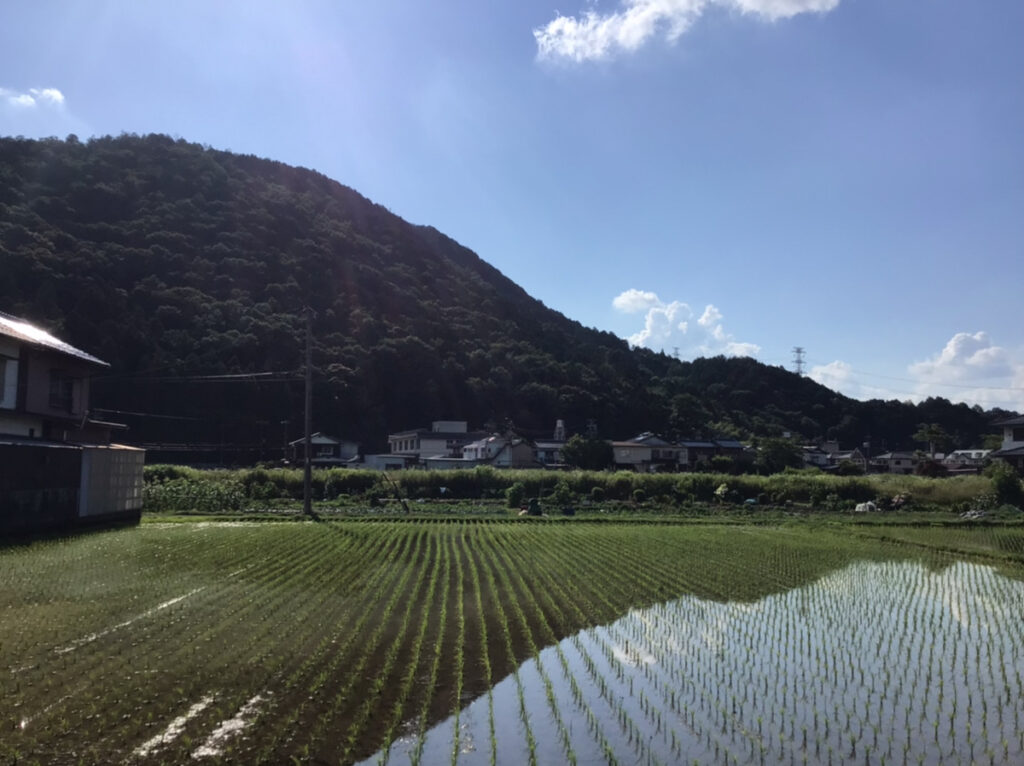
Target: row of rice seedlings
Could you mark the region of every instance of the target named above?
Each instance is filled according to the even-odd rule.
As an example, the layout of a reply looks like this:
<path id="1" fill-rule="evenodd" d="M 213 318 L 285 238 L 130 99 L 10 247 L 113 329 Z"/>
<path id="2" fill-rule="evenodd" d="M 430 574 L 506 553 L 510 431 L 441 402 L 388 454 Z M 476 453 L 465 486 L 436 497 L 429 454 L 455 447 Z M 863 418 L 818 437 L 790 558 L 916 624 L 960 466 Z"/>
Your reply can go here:
<path id="1" fill-rule="evenodd" d="M 502 604 L 504 600 L 495 580 L 493 557 L 489 555 L 480 563 L 492 600 L 492 604 L 500 630 L 509 662 L 512 663 L 512 673 L 517 691 L 520 718 L 524 732 L 527 750 L 526 755 L 530 766 L 536 766 L 536 741 L 533 733 L 525 700 L 523 684 L 517 664 L 510 626 Z M 474 550 L 486 550 L 489 535 L 478 528 L 474 532 Z"/>
<path id="2" fill-rule="evenodd" d="M 487 687 L 489 747 L 489 766 L 495 766 L 497 762 L 497 740 L 495 724 L 493 690 L 494 680 L 489 654 L 489 639 L 483 601 L 483 589 L 476 558 L 469 543 L 476 543 L 477 535 L 472 535 L 472 539 L 468 533 L 463 538 L 463 544 L 466 548 L 469 571 L 474 593 L 475 601 L 474 605 L 479 624 L 479 654 L 485 683 Z"/>
<path id="3" fill-rule="evenodd" d="M 56 735 L 73 728 L 75 715 L 68 705 L 86 706 L 104 711 L 111 710 L 106 699 L 120 699 L 115 678 L 116 672 L 111 673 L 111 668 L 131 670 L 149 664 L 146 637 L 161 629 L 161 639 L 167 638 L 167 630 L 184 620 L 180 617 L 203 603 L 215 600 L 217 591 L 227 585 L 215 584 L 172 608 L 160 611 L 153 619 L 141 620 L 125 629 L 113 632 L 102 640 L 91 641 L 72 651 L 62 654 L 50 661 L 41 661 L 37 670 L 48 675 L 44 681 L 57 675 L 59 684 L 64 677 L 78 680 L 78 686 L 63 696 L 59 704 L 46 706 L 49 717 L 58 717 Z M 90 708 L 83 715 L 95 717 L 95 713 Z M 39 729 L 46 728 L 43 720 L 38 721 Z M 36 690 L 28 689 L 26 693 L 31 694 Z"/>
<path id="4" fill-rule="evenodd" d="M 299 721 L 311 714 L 309 710 L 319 699 L 318 695 L 347 657 L 373 614 L 373 610 L 363 601 L 352 599 L 344 615 L 331 615 L 323 622 L 326 626 L 320 643 L 315 650 L 304 657 L 303 662 L 285 676 L 279 686 L 281 697 L 292 701 L 275 721 L 275 737 L 268 739 L 256 760 L 268 762 L 275 751 L 279 754 L 294 736 Z M 341 572 L 320 579 L 343 583 L 346 591 L 360 592 L 374 597 L 381 592 L 388 592 L 403 570 L 400 562 L 407 551 L 411 536 L 401 536 L 397 545 L 391 545 L 389 538 L 382 536 L 372 539 L 361 548 L 367 555 L 353 557 L 350 568 L 362 574 L 348 581 Z M 300 751 L 308 757 L 310 744 L 306 742 Z M 291 651 L 291 644 L 286 642 L 276 648 Z M 342 635 L 338 633 L 338 625 L 345 625 L 346 629 Z"/>
<path id="5" fill-rule="evenodd" d="M 573 671 L 562 642 L 557 641 L 538 601 L 534 599 L 534 593 L 538 593 L 540 599 L 544 600 L 553 614 L 562 616 L 561 604 L 577 611 L 578 618 L 584 619 L 577 599 L 568 596 L 562 586 L 562 582 L 573 582 L 572 578 L 563 578 L 552 576 L 551 568 L 543 566 L 537 556 L 524 552 L 522 546 L 506 541 L 508 552 L 516 558 L 510 569 L 516 576 L 548 640 L 552 642 L 564 678 L 571 692 L 571 701 L 575 708 L 586 720 L 587 728 L 597 744 L 597 752 L 588 754 L 591 761 L 596 755 L 611 764 L 619 762 L 614 747 L 607 737 L 599 717 L 590 704 L 590 697 L 584 693 Z M 538 581 L 534 589 L 528 588 L 518 573 L 519 569 L 533 569 Z M 560 732 L 566 747 L 571 747 L 571 734 L 566 729 L 559 713 Z M 549 680 L 545 685 L 550 705 L 556 706 L 554 690 Z M 572 560 L 561 559 L 568 569 L 572 569 Z M 551 597 L 554 593 L 559 597 L 557 602 Z M 542 662 L 539 654 L 536 661 L 540 666 Z M 530 548 L 534 552 L 540 548 Z"/>
<path id="6" fill-rule="evenodd" d="M 454 712 L 453 729 L 454 733 L 451 760 L 452 766 L 456 765 L 461 747 L 460 720 L 465 664 L 465 595 L 462 550 L 449 535 L 447 540 L 450 557 L 446 561 L 446 570 L 445 575 L 447 584 L 450 571 L 450 558 L 454 558 L 456 563 L 456 592 L 455 596 L 457 629 L 455 657 L 455 678 L 453 698 Z M 426 717 L 425 712 L 421 714 L 420 735 L 417 745 L 417 755 L 421 755 L 423 738 L 425 731 Z M 437 641 L 438 654 L 442 645 L 446 620 L 442 619 L 441 634 Z M 457 537 L 460 541 L 464 538 L 463 529 L 460 524 Z M 436 678 L 436 659 L 432 683 Z M 445 595 L 446 600 L 448 588 L 446 586 Z M 445 609 L 442 604 L 442 616 Z M 428 696 L 425 704 L 429 704 Z"/>
<path id="7" fill-rule="evenodd" d="M 363 729 L 392 680 L 391 676 L 401 648 L 405 644 L 415 608 L 419 604 L 422 631 L 426 630 L 433 587 L 435 586 L 440 568 L 440 557 L 437 550 L 437 534 L 427 536 L 431 549 L 429 557 L 433 562 L 429 582 L 427 578 L 427 567 L 416 566 L 417 576 L 406 596 L 406 605 L 401 616 L 401 622 L 390 643 L 386 646 L 381 667 L 375 671 L 373 683 L 368 691 L 363 694 L 362 702 L 353 716 L 348 718 L 348 728 L 340 758 L 341 762 L 349 762 L 355 758 L 357 745 L 366 734 Z M 419 660 L 419 650 L 422 644 L 421 640 L 413 646 L 417 654 L 409 662 L 415 668 Z M 425 586 L 428 590 L 426 596 L 421 595 Z M 404 704 L 405 700 L 400 698 L 399 705 Z M 384 622 L 389 618 L 385 615 Z"/>
<path id="8" fill-rule="evenodd" d="M 638 705 L 627 710 L 623 709 L 617 712 L 617 718 L 627 739 L 638 741 L 639 757 L 657 760 L 657 754 L 646 752 L 650 749 L 643 739 L 636 736 L 639 729 L 632 721 L 631 716 L 642 714 L 657 724 L 655 734 L 664 733 L 666 745 L 679 739 L 673 735 L 670 737 L 671 731 L 664 721 L 652 708 L 640 701 Z M 587 642 L 585 636 L 593 636 L 594 631 L 588 631 L 583 637 L 577 636 L 573 642 L 576 648 L 581 650 L 580 660 L 589 670 L 597 665 L 582 645 Z M 608 578 L 600 587 L 601 592 L 615 591 L 614 585 L 622 578 Z M 603 677 L 595 686 L 603 696 L 609 696 L 608 691 L 609 685 Z M 614 669 L 613 673 L 620 682 L 625 682 L 626 676 L 621 667 Z M 632 686 L 628 687 L 621 687 L 622 699 L 633 696 Z M 662 756 L 667 760 L 676 760 L 678 753 L 667 752 Z M 610 648 L 606 647 L 608 659 L 617 663 Z"/>
<path id="9" fill-rule="evenodd" d="M 521 602 L 526 602 L 533 612 L 538 624 L 553 638 L 544 615 L 533 596 L 532 592 L 523 582 L 518 570 L 510 564 L 502 545 L 505 541 L 491 540 L 492 544 L 497 543 L 490 551 L 498 566 L 499 576 L 511 597 L 511 606 L 526 640 L 529 653 L 534 659 L 543 684 L 545 688 L 545 695 L 557 728 L 565 757 L 569 763 L 576 764 L 577 760 L 570 738 L 569 732 L 562 718 L 555 697 L 553 686 L 540 658 L 540 652 L 534 639 L 530 625 L 522 609 Z M 511 579 L 516 580 L 520 588 L 518 594 Z"/>
<path id="10" fill-rule="evenodd" d="M 331 685 L 323 684 L 324 688 L 334 692 L 326 699 L 316 698 L 318 713 L 313 725 L 302 732 L 304 743 L 300 752 L 307 752 L 323 740 L 326 732 L 342 718 L 340 712 L 348 704 L 352 702 L 357 684 L 365 677 L 366 671 L 388 626 L 397 605 L 405 597 L 407 611 L 412 608 L 413 600 L 408 596 L 407 588 L 416 568 L 413 564 L 418 550 L 427 534 L 427 530 L 421 528 L 410 530 L 407 543 L 408 547 L 403 563 L 399 565 L 401 574 L 385 602 L 381 605 L 381 614 L 375 617 L 378 621 L 372 632 L 358 647 L 353 647 L 356 655 L 347 658 L 343 666 L 341 656 L 337 655 L 339 669 L 344 667 L 345 679 L 330 677 Z M 372 606 L 367 604 L 367 612 L 371 611 Z M 348 744 L 343 739 L 342 746 Z"/>
<path id="11" fill-rule="evenodd" d="M 320 628 L 315 616 L 331 611 L 338 604 L 330 588 L 317 589 L 299 602 L 295 602 L 294 593 L 319 572 L 332 566 L 340 548 L 351 550 L 357 541 L 346 538 L 340 547 L 335 540 L 314 541 L 302 530 L 281 530 L 274 539 L 275 543 L 290 542 L 288 547 L 276 546 L 267 559 L 272 564 L 266 569 L 277 572 L 254 592 L 249 586 L 250 598 L 241 600 L 247 603 L 247 609 L 237 612 L 223 607 L 220 613 L 231 612 L 230 619 L 216 624 L 211 621 L 204 649 L 186 665 L 201 678 L 216 677 L 221 688 L 217 690 L 213 720 L 222 720 L 245 705 L 255 691 L 264 696 L 269 692 L 276 700 L 279 690 L 268 691 L 292 657 L 278 650 L 283 620 L 289 621 L 289 640 L 294 648 L 311 644 Z M 271 733 L 272 727 L 260 726 L 261 732 Z M 303 560 L 300 551 L 308 551 L 311 555 Z M 252 671 L 258 668 L 263 670 L 263 678 Z M 351 551 L 355 560 L 360 558 L 356 549 Z M 208 718 L 197 722 L 209 726 Z M 230 594 L 227 598 L 236 600 L 238 594 Z M 183 741 L 181 746 L 188 748 L 188 741 Z M 363 554 L 372 553 L 372 547 Z"/>
<path id="12" fill-rule="evenodd" d="M 394 738 L 395 733 L 405 714 L 410 694 L 420 666 L 421 652 L 434 607 L 434 597 L 439 577 L 444 573 L 438 616 L 442 627 L 447 619 L 447 609 L 451 563 L 451 553 L 449 549 L 447 535 L 444 540 L 439 540 L 439 535 L 434 534 L 431 539 L 433 565 L 426 593 L 422 600 L 423 606 L 419 626 L 414 637 L 410 655 L 406 660 L 405 671 L 398 685 L 398 692 L 392 707 L 391 716 L 383 735 L 381 763 L 386 763 Z M 435 639 L 435 644 L 440 646 L 440 640 Z"/>

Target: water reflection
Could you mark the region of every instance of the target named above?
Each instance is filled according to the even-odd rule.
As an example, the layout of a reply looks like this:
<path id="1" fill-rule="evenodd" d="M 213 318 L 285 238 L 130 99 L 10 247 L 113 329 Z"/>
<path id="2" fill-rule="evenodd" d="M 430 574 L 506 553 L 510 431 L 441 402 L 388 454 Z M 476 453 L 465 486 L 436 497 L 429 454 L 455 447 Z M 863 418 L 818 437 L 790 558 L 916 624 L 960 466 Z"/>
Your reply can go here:
<path id="1" fill-rule="evenodd" d="M 812 584 L 750 604 L 707 602 L 691 596 L 631 613 L 610 625 L 583 631 L 543 651 L 459 713 L 457 730 L 454 717 L 430 729 L 422 740 L 409 735 L 365 762 L 402 763 L 516 764 L 528 762 L 532 751 L 538 763 L 940 763 L 1024 763 L 1024 637 L 1019 623 L 1024 612 L 1024 585 L 982 566 L 959 562 L 937 574 L 916 563 L 858 563 Z"/>

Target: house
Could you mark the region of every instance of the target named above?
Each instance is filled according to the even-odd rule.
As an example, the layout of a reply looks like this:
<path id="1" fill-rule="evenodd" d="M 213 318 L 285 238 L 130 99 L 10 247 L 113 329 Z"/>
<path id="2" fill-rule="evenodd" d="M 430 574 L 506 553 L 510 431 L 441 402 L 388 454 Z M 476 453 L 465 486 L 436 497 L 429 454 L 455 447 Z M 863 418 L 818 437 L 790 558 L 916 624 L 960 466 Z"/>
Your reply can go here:
<path id="1" fill-rule="evenodd" d="M 915 452 L 897 451 L 876 455 L 871 459 L 870 464 L 873 470 L 880 473 L 886 473 L 906 475 L 913 474 L 920 460 L 919 456 Z"/>
<path id="2" fill-rule="evenodd" d="M 434 421 L 429 429 L 415 429 L 388 434 L 390 453 L 394 455 L 414 456 L 418 461 L 430 457 L 462 458 L 462 447 L 488 435 L 483 432 L 469 432 L 467 421 Z"/>
<path id="3" fill-rule="evenodd" d="M 358 461 L 359 453 L 359 444 L 353 441 L 338 439 L 324 434 L 319 431 L 310 436 L 310 453 L 312 465 L 320 467 L 347 465 Z M 289 459 L 294 463 L 303 463 L 305 458 L 305 438 L 289 442 Z"/>
<path id="4" fill-rule="evenodd" d="M 89 418 L 90 377 L 109 368 L 107 363 L 59 339 L 31 323 L 0 312 L 0 467 L 0 532 L 25 532 L 120 520 L 137 521 L 141 512 L 144 450 L 112 443 L 112 435 L 124 426 Z"/>
<path id="5" fill-rule="evenodd" d="M 979 449 L 968 449 L 954 450 L 943 458 L 942 463 L 951 473 L 978 473 L 984 465 L 992 451 L 978 448 Z"/>
<path id="6" fill-rule="evenodd" d="M 563 420 L 559 419 L 556 423 L 553 436 L 550 440 L 540 440 L 534 442 L 534 458 L 537 463 L 548 468 L 561 468 L 565 467 L 561 449 L 566 445 L 566 429 Z"/>
<path id="7" fill-rule="evenodd" d="M 535 457 L 533 445 L 526 440 L 511 435 L 503 436 L 494 434 L 472 442 L 462 447 L 462 454 L 459 458 L 443 455 L 423 458 L 423 464 L 430 470 L 442 470 L 460 468 L 470 468 L 480 465 L 488 465 L 498 468 L 533 468 L 538 467 Z"/>
<path id="8" fill-rule="evenodd" d="M 649 432 L 645 432 L 629 440 L 612 442 L 614 464 L 618 467 L 644 472 L 673 471 L 678 470 L 683 449 L 680 445 L 673 444 Z"/>
<path id="9" fill-rule="evenodd" d="M 1002 460 L 1016 469 L 1018 473 L 1024 474 L 1024 416 L 1017 416 L 996 422 L 992 425 L 1002 427 L 1003 431 L 1003 441 L 1000 448 L 990 453 L 989 458 Z"/>
<path id="10" fill-rule="evenodd" d="M 868 460 L 864 453 L 859 449 L 845 450 L 840 447 L 838 441 L 826 441 L 821 447 L 829 456 L 827 468 L 836 468 L 840 463 L 848 462 L 853 464 L 862 471 L 866 471 L 868 467 Z"/>
<path id="11" fill-rule="evenodd" d="M 686 452 L 682 445 L 673 443 L 647 431 L 625 441 L 611 441 L 612 458 L 616 466 L 646 473 L 653 473 L 659 471 L 678 471 L 682 459 Z"/>
<path id="12" fill-rule="evenodd" d="M 801 447 L 802 453 L 802 457 L 804 465 L 810 467 L 824 468 L 828 466 L 830 461 L 830 454 L 822 448 L 815 445 L 806 445 Z"/>

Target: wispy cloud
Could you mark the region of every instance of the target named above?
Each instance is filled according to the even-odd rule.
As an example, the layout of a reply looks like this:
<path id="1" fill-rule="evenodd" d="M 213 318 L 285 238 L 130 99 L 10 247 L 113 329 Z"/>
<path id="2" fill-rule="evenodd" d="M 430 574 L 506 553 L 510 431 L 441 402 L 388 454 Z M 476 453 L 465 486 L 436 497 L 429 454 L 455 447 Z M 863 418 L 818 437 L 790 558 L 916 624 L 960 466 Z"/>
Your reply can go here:
<path id="1" fill-rule="evenodd" d="M 770 21 L 788 18 L 803 13 L 825 13 L 837 7 L 840 0 L 622 0 L 618 10 L 605 14 L 590 9 L 577 16 L 566 16 L 556 12 L 556 17 L 545 25 L 534 29 L 538 58 L 552 60 L 560 59 L 581 62 L 608 59 L 618 54 L 634 52 L 659 35 L 671 44 L 685 33 L 702 14 L 712 7 L 721 7 Z"/>
<path id="2" fill-rule="evenodd" d="M 855 370 L 850 364 L 840 360 L 812 367 L 809 376 L 823 385 L 857 399 L 894 399 L 920 401 L 929 397 L 938 397 L 988 408 L 997 407 L 1024 412 L 1024 354 L 996 345 L 986 332 L 962 332 L 954 335 L 939 352 L 924 360 L 908 365 L 905 377 L 888 377 Z"/>
<path id="3" fill-rule="evenodd" d="M 629 314 L 644 314 L 644 328 L 627 338 L 631 345 L 672 352 L 678 349 L 682 357 L 711 356 L 721 354 L 732 356 L 755 356 L 760 350 L 760 346 L 752 343 L 736 341 L 732 335 L 726 332 L 722 324 L 723 316 L 714 305 L 708 304 L 699 316 L 688 304 L 678 301 L 664 302 L 654 292 L 629 289 L 614 298 L 612 304 L 617 311 Z"/>

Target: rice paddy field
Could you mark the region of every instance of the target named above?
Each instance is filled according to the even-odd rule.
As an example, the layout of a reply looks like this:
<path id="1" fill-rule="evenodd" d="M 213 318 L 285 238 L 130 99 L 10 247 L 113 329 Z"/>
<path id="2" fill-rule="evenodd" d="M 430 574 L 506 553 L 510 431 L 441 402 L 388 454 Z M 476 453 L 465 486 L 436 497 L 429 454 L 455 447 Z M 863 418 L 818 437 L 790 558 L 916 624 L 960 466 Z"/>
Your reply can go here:
<path id="1" fill-rule="evenodd" d="M 108 763 L 671 764 L 845 764 L 1024 763 L 1024 528 L 1017 526 L 900 527 L 809 524 L 773 526 L 449 520 L 420 521 L 255 522 L 172 520 L 130 528 L 0 547 L 0 763 Z"/>

